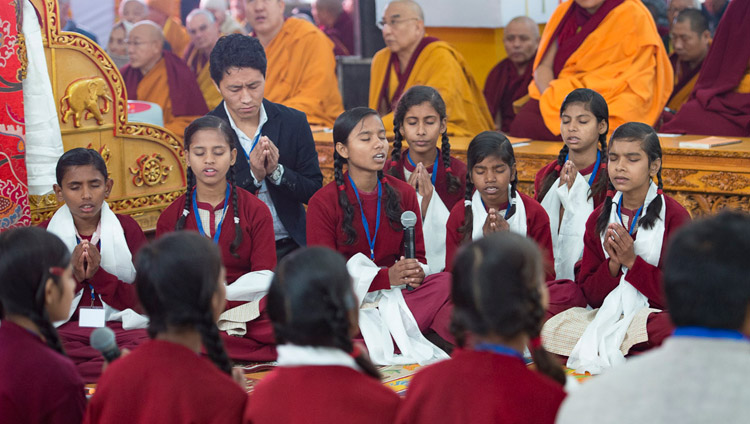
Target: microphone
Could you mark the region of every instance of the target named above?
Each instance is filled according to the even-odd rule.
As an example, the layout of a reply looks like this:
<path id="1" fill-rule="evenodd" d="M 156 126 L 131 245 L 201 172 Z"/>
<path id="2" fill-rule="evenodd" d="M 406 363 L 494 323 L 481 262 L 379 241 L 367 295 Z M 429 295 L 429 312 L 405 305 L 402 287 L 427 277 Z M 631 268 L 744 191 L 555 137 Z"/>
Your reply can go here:
<path id="1" fill-rule="evenodd" d="M 414 227 L 417 222 L 416 214 L 412 211 L 404 211 L 401 216 L 401 223 L 404 228 L 404 244 L 405 258 L 416 258 L 415 245 L 415 232 Z"/>
<path id="2" fill-rule="evenodd" d="M 120 357 L 121 353 L 116 343 L 114 333 L 109 327 L 101 327 L 94 330 L 91 334 L 90 339 L 90 343 L 92 347 L 101 353 L 107 362 L 111 362 Z"/>

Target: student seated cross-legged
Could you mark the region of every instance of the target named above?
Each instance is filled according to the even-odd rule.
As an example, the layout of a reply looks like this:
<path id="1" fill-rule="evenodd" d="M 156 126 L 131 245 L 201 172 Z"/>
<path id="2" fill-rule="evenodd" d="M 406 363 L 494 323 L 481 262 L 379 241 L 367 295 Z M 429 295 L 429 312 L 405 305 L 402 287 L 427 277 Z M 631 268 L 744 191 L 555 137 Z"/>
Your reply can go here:
<path id="1" fill-rule="evenodd" d="M 533 241 L 514 233 L 491 234 L 462 248 L 454 262 L 452 294 L 454 305 L 452 325 L 459 347 L 451 359 L 430 366 L 418 372 L 410 384 L 405 401 L 399 413 L 397 423 L 553 423 L 557 410 L 565 395 L 562 385 L 565 381 L 565 374 L 554 358 L 544 350 L 539 337 L 547 301 L 547 294 L 540 251 Z M 524 363 L 523 352 L 527 345 L 530 349 L 537 371 L 533 371 Z"/>
<path id="2" fill-rule="evenodd" d="M 288 255 L 280 263 L 268 293 L 268 312 L 273 324 L 278 344 L 278 366 L 254 388 L 245 417 L 254 424 L 277 423 L 393 423 L 400 399 L 394 392 L 380 383 L 380 375 L 361 349 L 351 341 L 358 332 L 358 304 L 343 256 L 329 249 L 317 247 L 299 250 Z"/>
<path id="3" fill-rule="evenodd" d="M 148 330 L 151 339 L 131 353 L 112 362 L 102 376 L 86 411 L 85 423 L 241 423 L 247 400 L 242 372 L 233 371 L 215 323 L 225 308 L 225 273 L 219 250 L 207 239 L 191 232 L 179 232 L 164 237 L 143 248 L 137 258 L 136 267 L 138 271 L 136 285 L 143 306 L 150 319 Z M 208 358 L 201 355 L 203 349 Z"/>
<path id="4" fill-rule="evenodd" d="M 148 338 L 145 330 L 147 318 L 142 315 L 133 281 L 136 276 L 132 261 L 135 254 L 147 241 L 138 223 L 128 215 L 114 214 L 106 202 L 113 185 L 113 180 L 109 179 L 105 162 L 99 153 L 91 149 L 75 148 L 61 155 L 56 168 L 57 183 L 54 188 L 58 201 L 66 203 L 56 211 L 51 219 L 39 225 L 60 237 L 72 253 L 73 275 L 77 283 L 75 296 L 68 316 L 55 323 L 67 354 L 76 364 L 85 382 L 94 382 L 100 375 L 104 360 L 99 352 L 90 347 L 89 338 L 95 327 L 106 325 L 114 331 L 119 346 L 133 349 Z"/>
<path id="5" fill-rule="evenodd" d="M 78 423 L 82 419 L 86 403 L 83 383 L 72 361 L 65 357 L 61 341 L 51 321 L 67 319 L 74 292 L 75 284 L 70 253 L 64 243 L 57 237 L 41 229 L 24 227 L 9 230 L 0 234 L 0 418 L 3 423 Z"/>

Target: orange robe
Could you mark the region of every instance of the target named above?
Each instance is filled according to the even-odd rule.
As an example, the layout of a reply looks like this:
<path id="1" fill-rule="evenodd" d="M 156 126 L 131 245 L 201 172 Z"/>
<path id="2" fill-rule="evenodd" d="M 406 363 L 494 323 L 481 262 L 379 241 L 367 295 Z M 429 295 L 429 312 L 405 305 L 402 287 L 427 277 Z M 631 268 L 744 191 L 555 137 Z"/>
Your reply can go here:
<path id="1" fill-rule="evenodd" d="M 176 55 L 181 57 L 185 51 L 190 42 L 190 37 L 185 28 L 180 22 L 178 18 L 169 17 L 166 21 L 163 27 L 163 33 L 166 40 L 171 45 L 171 51 Z"/>
<path id="2" fill-rule="evenodd" d="M 193 120 L 197 119 L 201 115 L 196 115 L 174 116 L 172 112 L 172 104 L 170 96 L 166 65 L 163 57 L 148 73 L 144 75 L 137 88 L 137 99 L 158 104 L 162 108 L 164 123 L 164 127 L 171 131 L 181 139 L 185 129 Z"/>
<path id="3" fill-rule="evenodd" d="M 446 104 L 448 121 L 447 130 L 450 135 L 472 137 L 484 130 L 494 130 L 494 122 L 491 116 L 483 94 L 462 55 L 445 41 L 434 41 L 425 46 L 414 63 L 403 91 L 415 85 L 423 85 L 435 88 L 442 96 Z M 371 69 L 369 99 L 369 107 L 378 110 L 378 102 L 387 72 L 390 72 L 388 92 L 389 100 L 393 100 L 399 81 L 395 69 L 389 67 L 391 52 L 387 47 L 374 54 Z M 393 133 L 393 111 L 381 117 L 388 133 Z"/>
<path id="4" fill-rule="evenodd" d="M 343 111 L 343 102 L 338 86 L 333 42 L 319 29 L 311 23 L 295 18 L 289 18 L 284 23 L 281 30 L 265 49 L 268 63 L 266 75 L 265 96 L 268 100 L 299 110 L 305 113 L 310 124 L 332 127 L 335 120 Z"/>
<path id="5" fill-rule="evenodd" d="M 556 79 L 541 94 L 533 79 L 529 86 L 530 97 L 539 101 L 539 108 L 546 127 L 553 134 L 560 135 L 560 107 L 567 94 L 578 88 L 590 88 L 601 94 L 607 101 L 610 113 L 609 122 L 610 132 L 625 122 L 638 121 L 653 125 L 659 117 L 672 91 L 674 74 L 667 54 L 650 13 L 640 0 L 624 0 L 622 4 L 610 11 L 600 24 L 568 59 Z M 568 0 L 557 7 L 544 29 L 537 55 L 534 61 L 534 71 L 538 67 L 555 31 L 570 7 L 574 4 L 574 0 Z"/>
<path id="6" fill-rule="evenodd" d="M 691 70 L 688 63 L 679 61 L 675 53 L 671 58 L 672 63 L 675 73 L 674 84 L 675 82 L 674 90 L 667 104 L 668 108 L 677 112 L 688 99 L 698 79 L 702 62 Z"/>
<path id="7" fill-rule="evenodd" d="M 199 52 L 196 48 L 192 48 L 192 43 L 186 50 L 183 58 L 191 70 L 196 75 L 197 83 L 209 109 L 213 110 L 223 99 L 212 79 L 210 75 L 209 57 L 203 53 Z"/>

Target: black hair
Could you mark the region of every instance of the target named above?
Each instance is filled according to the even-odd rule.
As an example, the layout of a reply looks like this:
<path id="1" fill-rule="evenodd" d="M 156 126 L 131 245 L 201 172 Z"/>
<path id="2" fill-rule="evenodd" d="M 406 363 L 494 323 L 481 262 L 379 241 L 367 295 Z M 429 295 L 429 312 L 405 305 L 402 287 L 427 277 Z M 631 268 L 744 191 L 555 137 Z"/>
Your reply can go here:
<path id="1" fill-rule="evenodd" d="M 666 299 L 671 320 L 677 326 L 695 326 L 722 329 L 740 330 L 745 324 L 750 301 L 750 265 L 748 265 L 747 254 L 750 250 L 750 216 L 744 212 L 727 210 L 715 216 L 696 221 L 680 229 L 670 241 L 666 255 L 663 274 Z"/>
<path id="2" fill-rule="evenodd" d="M 608 106 L 605 99 L 597 92 L 593 90 L 585 88 L 579 88 L 569 93 L 563 102 L 560 111 L 560 117 L 564 113 L 567 107 L 572 104 L 579 103 L 583 105 L 585 109 L 591 112 L 596 117 L 597 124 L 604 122 L 608 129 L 603 134 L 599 134 L 599 149 L 602 163 L 606 165 L 607 143 L 607 133 L 609 129 L 609 115 Z M 569 148 L 566 143 L 560 151 L 557 158 L 557 163 L 553 172 L 546 175 L 541 184 L 539 192 L 536 195 L 536 200 L 541 202 L 558 177 L 562 168 L 565 164 L 569 152 Z M 608 175 L 606 167 L 601 167 L 597 173 L 597 177 L 589 189 L 588 198 L 595 197 L 607 189 L 608 179 Z"/>
<path id="3" fill-rule="evenodd" d="M 105 182 L 108 178 L 108 173 L 106 163 L 100 154 L 96 150 L 78 147 L 67 151 L 59 158 L 56 167 L 56 180 L 58 185 L 62 186 L 62 182 L 66 173 L 70 167 L 77 166 L 91 165 L 103 175 Z"/>
<path id="4" fill-rule="evenodd" d="M 394 112 L 394 137 L 393 148 L 391 152 L 391 167 L 387 173 L 402 180 L 406 180 L 401 167 L 396 166 L 401 159 L 401 153 L 403 137 L 400 130 L 403 127 L 405 116 L 409 109 L 427 102 L 437 113 L 441 122 L 447 120 L 446 106 L 444 101 L 437 90 L 428 86 L 413 86 L 407 90 L 400 99 Z M 448 192 L 455 195 L 461 187 L 461 181 L 452 173 L 450 151 L 451 148 L 446 125 L 446 129 L 442 134 L 441 157 L 446 173 Z"/>
<path id="5" fill-rule="evenodd" d="M 357 233 L 352 224 L 354 209 L 344 189 L 345 185 L 343 173 L 343 166 L 348 161 L 339 155 L 335 148 L 336 144 L 340 143 L 344 145 L 348 145 L 348 138 L 356 126 L 360 124 L 365 117 L 372 116 L 380 117 L 375 110 L 364 107 L 357 107 L 344 112 L 336 119 L 333 129 L 334 151 L 334 180 L 339 190 L 338 199 L 344 215 L 342 225 L 342 230 L 347 238 L 344 244 L 351 245 L 357 241 Z M 401 201 L 398 191 L 389 185 L 384 178 L 384 174 L 381 169 L 377 174 L 377 178 L 383 184 L 385 193 L 385 214 L 394 230 L 401 230 L 400 216 L 402 212 Z"/>
<path id="6" fill-rule="evenodd" d="M 512 203 L 517 194 L 518 175 L 512 169 L 516 162 L 512 145 L 508 138 L 502 133 L 494 131 L 484 131 L 473 138 L 467 150 L 467 170 L 465 200 L 465 214 L 464 223 L 458 230 L 463 236 L 464 241 L 471 240 L 473 228 L 473 215 L 471 203 L 474 189 L 474 184 L 471 178 L 473 167 L 488 157 L 493 156 L 497 157 L 505 163 L 513 174 L 510 181 L 511 191 L 508 201 L 511 205 L 507 218 L 512 217 L 516 211 L 516 206 Z"/>
<path id="7" fill-rule="evenodd" d="M 267 296 L 267 309 L 278 344 L 289 343 L 301 346 L 328 347 L 340 349 L 347 353 L 355 353 L 350 333 L 350 313 L 358 311 L 358 302 L 353 290 L 351 279 L 346 267 L 346 261 L 339 253 L 325 247 L 302 248 L 283 258 L 278 265 Z M 360 354 L 353 358 L 366 374 L 379 379 L 380 375 L 376 368 L 365 356 Z"/>
<path id="8" fill-rule="evenodd" d="M 152 339 L 158 334 L 173 329 L 196 329 L 200 334 L 202 343 L 209 358 L 218 368 L 227 374 L 231 374 L 231 363 L 225 351 L 214 318 L 212 299 L 218 287 L 222 266 L 221 256 L 217 246 L 208 239 L 193 232 L 173 232 L 145 246 L 138 252 L 135 264 L 136 271 L 135 286 L 143 308 L 150 319 L 147 332 Z"/>
<path id="9" fill-rule="evenodd" d="M 212 79 L 218 87 L 227 71 L 233 68 L 250 68 L 258 70 L 264 77 L 266 76 L 267 62 L 265 51 L 259 40 L 256 38 L 240 34 L 232 34 L 220 37 L 210 53 L 209 65 L 210 75 Z"/>
<path id="10" fill-rule="evenodd" d="M 532 240 L 514 233 L 502 232 L 483 237 L 461 249 L 454 263 L 452 273 L 452 298 L 454 306 L 451 329 L 459 346 L 464 348 L 467 332 L 480 337 L 497 336 L 509 340 L 525 334 L 532 340 L 540 337 L 545 314 L 541 293 L 544 277 L 540 250 Z M 563 369 L 541 344 L 532 342 L 529 347 L 538 371 L 546 375 L 561 384 L 566 383 Z"/>
<path id="11" fill-rule="evenodd" d="M 232 149 L 242 148 L 240 145 L 236 134 L 227 122 L 220 118 L 211 115 L 207 115 L 193 121 L 185 130 L 184 135 L 184 147 L 185 151 L 189 151 L 193 136 L 199 131 L 204 130 L 216 130 L 221 134 Z M 235 252 L 242 242 L 242 232 L 239 222 L 238 196 L 235 178 L 235 169 L 234 165 L 230 165 L 226 178 L 231 187 L 231 197 L 233 213 L 235 233 L 235 237 L 230 246 L 229 251 L 236 259 L 240 256 Z M 192 197 L 196 184 L 196 177 L 191 167 L 188 167 L 186 177 L 187 183 L 184 208 L 182 214 L 176 223 L 175 230 L 180 230 L 184 227 L 187 217 L 192 211 Z"/>
<path id="12" fill-rule="evenodd" d="M 36 325 L 48 346 L 59 353 L 64 354 L 63 348 L 56 330 L 49 318 L 45 305 L 45 293 L 46 283 L 50 279 L 59 286 L 61 273 L 70 265 L 71 255 L 65 244 L 55 235 L 41 228 L 35 227 L 19 227 L 0 233 L 0 317 L 5 317 L 9 314 L 26 317 Z"/>
<path id="13" fill-rule="evenodd" d="M 609 144 L 610 148 L 615 141 L 621 141 L 630 142 L 635 141 L 640 142 L 642 148 L 647 155 L 649 167 L 656 160 L 662 158 L 662 152 L 659 139 L 656 133 L 651 126 L 638 122 L 628 122 L 618 127 L 612 134 Z M 657 175 L 657 181 L 658 195 L 652 200 L 647 209 L 645 214 L 639 219 L 637 225 L 648 229 L 652 228 L 658 218 L 663 206 L 661 193 L 663 189 L 662 170 L 660 165 Z M 609 222 L 615 189 L 610 180 L 608 184 L 607 196 L 604 203 L 596 224 L 596 231 L 600 234 L 604 234 Z"/>
<path id="14" fill-rule="evenodd" d="M 701 10 L 697 9 L 688 8 L 681 11 L 678 14 L 675 18 L 675 22 L 680 22 L 689 21 L 691 30 L 701 36 L 705 31 L 709 31 L 709 25 L 708 21 L 706 17 Z"/>

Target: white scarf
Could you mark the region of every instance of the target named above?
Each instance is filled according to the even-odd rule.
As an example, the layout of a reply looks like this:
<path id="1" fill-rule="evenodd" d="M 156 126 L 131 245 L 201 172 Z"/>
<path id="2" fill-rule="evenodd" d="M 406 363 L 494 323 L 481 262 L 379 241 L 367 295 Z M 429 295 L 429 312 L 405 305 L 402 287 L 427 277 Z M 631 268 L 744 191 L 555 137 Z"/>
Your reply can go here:
<path id="1" fill-rule="evenodd" d="M 608 368 L 622 363 L 626 360 L 619 348 L 635 315 L 642 309 L 648 307 L 648 299 L 625 279 L 628 269 L 623 266 L 619 285 L 605 298 L 594 319 L 588 326 L 574 348 L 566 365 L 580 373 L 588 371 L 592 374 L 597 374 Z M 634 245 L 635 254 L 651 265 L 658 266 L 664 237 L 666 205 L 662 194 L 662 206 L 658 218 L 651 229 L 639 228 Z M 609 223 L 619 223 L 617 205 L 621 201 L 622 193 L 617 192 L 613 199 L 612 209 L 610 213 Z M 657 186 L 651 182 L 644 204 L 641 216 L 645 215 L 648 205 L 657 197 Z M 604 248 L 605 258 L 610 258 Z M 602 244 L 606 234 L 602 235 Z"/>
<path id="2" fill-rule="evenodd" d="M 118 219 L 105 201 L 102 205 L 100 222 L 101 232 L 99 241 L 101 246 L 100 251 L 101 256 L 100 267 L 127 283 L 132 284 L 136 272 L 132 262 L 132 256 L 125 238 L 124 231 Z M 77 244 L 76 236 L 77 232 L 72 215 L 67 205 L 63 205 L 55 212 L 48 225 L 47 230 L 60 238 L 72 253 Z M 147 328 L 148 318 L 135 312 L 131 309 L 120 311 L 108 305 L 103 301 L 106 321 L 122 321 L 124 329 Z M 83 288 L 76 293 L 72 303 L 68 317 L 65 321 L 54 322 L 55 326 L 58 327 L 68 321 L 72 316 L 81 300 L 83 293 Z"/>
<path id="3" fill-rule="evenodd" d="M 445 205 L 434 186 L 433 187 L 433 193 L 428 204 L 428 208 L 422 223 L 427 264 L 429 267 L 429 275 L 433 273 L 440 272 L 445 268 L 445 258 L 446 224 L 450 215 L 450 212 Z M 417 190 L 417 199 L 421 209 L 423 198 Z M 411 175 L 411 173 L 404 167 L 404 174 L 407 182 Z"/>
<path id="4" fill-rule="evenodd" d="M 277 345 L 278 360 L 277 361 L 279 366 L 286 367 L 309 366 L 341 366 L 351 368 L 357 371 L 361 371 L 354 358 L 342 350 L 335 348 L 311 346 L 302 346 L 291 344 Z"/>
<path id="5" fill-rule="evenodd" d="M 569 190 L 567 184 L 560 185 L 560 178 L 557 178 L 543 199 L 541 203 L 549 216 L 555 262 L 556 279 L 564 279 L 575 280 L 574 267 L 577 261 L 581 259 L 584 246 L 583 239 L 586 221 L 594 209 L 593 200 L 588 196 L 590 188 L 587 180 L 578 172 L 572 186 Z M 561 205 L 565 209 L 561 222 L 560 217 Z"/>
<path id="6" fill-rule="evenodd" d="M 228 335 L 237 336 L 244 336 L 247 332 L 247 323 L 254 320 L 259 317 L 261 312 L 259 302 L 267 293 L 274 275 L 273 271 L 267 270 L 248 272 L 241 276 L 232 283 L 226 286 L 226 299 L 229 301 L 242 301 L 247 303 L 228 310 L 222 313 L 219 318 L 217 325 L 221 331 L 226 331 Z"/>
<path id="7" fill-rule="evenodd" d="M 508 222 L 510 231 L 525 237 L 527 234 L 527 224 L 525 207 L 518 191 L 515 197 L 511 197 L 511 186 L 508 184 L 508 197 L 509 201 L 516 206 L 515 212 L 511 217 L 506 220 Z M 473 221 L 472 240 L 477 240 L 484 237 L 483 227 L 488 215 L 481 198 L 481 195 L 477 189 L 472 196 L 472 205 Z M 505 211 L 498 211 L 503 215 Z"/>
<path id="8" fill-rule="evenodd" d="M 390 289 L 368 292 L 370 285 L 381 268 L 362 253 L 358 253 L 347 261 L 347 268 L 353 280 L 354 290 L 360 304 L 359 315 L 359 326 L 373 363 L 381 365 L 417 364 L 424 365 L 443 359 L 448 359 L 448 355 L 423 336 L 413 315 L 406 304 L 401 289 L 405 286 L 397 286 Z M 402 353 L 395 354 L 394 340 Z"/>

